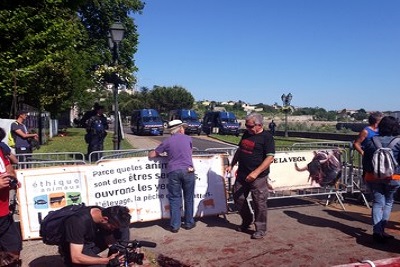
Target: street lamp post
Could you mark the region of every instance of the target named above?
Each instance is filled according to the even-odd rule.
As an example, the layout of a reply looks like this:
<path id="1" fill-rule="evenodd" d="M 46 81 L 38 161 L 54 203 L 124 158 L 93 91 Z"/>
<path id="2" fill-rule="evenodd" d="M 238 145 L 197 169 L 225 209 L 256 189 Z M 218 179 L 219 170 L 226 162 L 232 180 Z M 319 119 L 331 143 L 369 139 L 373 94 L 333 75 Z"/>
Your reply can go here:
<path id="1" fill-rule="evenodd" d="M 116 66 L 118 65 L 119 49 L 119 44 L 122 40 L 124 35 L 125 29 L 121 22 L 116 22 L 110 27 L 110 31 L 108 36 L 109 46 L 113 56 L 113 65 Z M 118 96 L 119 78 L 116 72 L 112 75 L 113 79 L 113 86 L 114 108 L 114 124 L 113 147 L 114 150 L 119 150 L 120 148 L 119 118 L 118 101 Z"/>
<path id="2" fill-rule="evenodd" d="M 285 137 L 288 137 L 288 114 L 290 110 L 290 104 L 293 96 L 290 92 L 288 95 L 283 94 L 281 97 L 281 99 L 283 103 L 283 110 L 285 114 Z"/>

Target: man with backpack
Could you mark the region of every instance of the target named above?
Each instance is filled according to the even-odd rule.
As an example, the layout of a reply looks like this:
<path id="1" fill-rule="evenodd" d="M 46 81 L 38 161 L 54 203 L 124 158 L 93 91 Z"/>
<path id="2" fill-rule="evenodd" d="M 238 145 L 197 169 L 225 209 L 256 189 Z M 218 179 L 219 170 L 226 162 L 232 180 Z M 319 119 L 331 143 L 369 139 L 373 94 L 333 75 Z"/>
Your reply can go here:
<path id="1" fill-rule="evenodd" d="M 105 138 L 107 134 L 106 130 L 108 129 L 108 124 L 107 119 L 104 115 L 104 107 L 100 105 L 95 107 L 96 114 L 88 119 L 87 124 L 87 133 L 85 137 L 85 140 L 88 145 L 88 152 L 87 157 L 89 157 L 91 152 L 98 151 L 103 151 L 104 146 L 103 146 Z M 90 160 L 95 161 L 99 160 L 102 156 L 101 153 L 95 153 Z"/>
<path id="2" fill-rule="evenodd" d="M 87 122 L 92 116 L 96 115 L 98 107 L 99 107 L 99 103 L 95 102 L 92 109 L 85 112 L 80 119 L 80 123 L 81 127 L 86 128 L 88 128 Z"/>
<path id="3" fill-rule="evenodd" d="M 80 209 L 68 217 L 63 222 L 63 236 L 58 250 L 64 259 L 65 264 L 69 267 L 88 266 L 97 267 L 114 266 L 110 262 L 115 262 L 118 255 L 114 254 L 107 257 L 101 257 L 98 254 L 106 249 L 111 245 L 119 241 L 129 241 L 129 226 L 131 217 L 128 208 L 123 206 L 115 206 L 104 208 L 93 206 L 88 206 Z"/>
<path id="4" fill-rule="evenodd" d="M 384 232 L 390 216 L 394 200 L 394 195 L 400 186 L 400 168 L 399 164 L 400 150 L 400 126 L 396 118 L 389 116 L 383 117 L 378 126 L 379 130 L 379 135 L 367 140 L 364 147 L 364 155 L 362 160 L 365 180 L 371 192 L 373 200 L 372 211 L 373 235 L 373 240 L 378 243 L 387 243 L 393 236 Z"/>
<path id="5" fill-rule="evenodd" d="M 26 125 L 24 123 L 28 115 L 27 111 L 22 110 L 17 112 L 16 116 L 16 120 L 11 124 L 11 128 L 10 133 L 15 143 L 15 152 L 18 156 L 18 160 L 22 162 L 26 162 L 31 156 L 26 154 L 32 154 L 33 148 L 30 142 L 30 139 L 39 140 L 38 134 L 28 132 Z"/>

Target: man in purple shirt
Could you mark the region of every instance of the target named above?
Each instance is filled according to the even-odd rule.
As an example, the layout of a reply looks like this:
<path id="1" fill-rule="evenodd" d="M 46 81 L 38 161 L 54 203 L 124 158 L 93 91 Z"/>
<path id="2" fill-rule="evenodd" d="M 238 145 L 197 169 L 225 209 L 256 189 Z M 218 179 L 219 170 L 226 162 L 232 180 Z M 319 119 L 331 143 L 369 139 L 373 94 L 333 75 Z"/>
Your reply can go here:
<path id="1" fill-rule="evenodd" d="M 167 184 L 168 194 L 168 198 L 170 206 L 170 231 L 174 233 L 178 232 L 181 225 L 182 192 L 183 190 L 184 206 L 184 220 L 182 228 L 189 230 L 196 226 L 193 216 L 194 208 L 194 198 L 195 178 L 192 157 L 192 141 L 191 137 L 185 134 L 185 129 L 188 125 L 180 120 L 174 120 L 169 122 L 168 127 L 170 130 L 171 136 L 163 141 L 156 149 L 149 152 L 149 158 L 154 158 L 165 153 L 168 161 L 167 168 L 168 186 Z"/>

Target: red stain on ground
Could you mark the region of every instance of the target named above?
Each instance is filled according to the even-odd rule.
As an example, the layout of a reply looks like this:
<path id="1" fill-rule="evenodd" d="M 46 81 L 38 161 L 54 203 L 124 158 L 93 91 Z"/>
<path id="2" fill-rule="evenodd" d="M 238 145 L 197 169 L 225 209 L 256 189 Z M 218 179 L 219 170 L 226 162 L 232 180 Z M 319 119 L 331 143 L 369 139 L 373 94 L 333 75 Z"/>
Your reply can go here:
<path id="1" fill-rule="evenodd" d="M 226 248 L 222 249 L 222 252 L 225 253 L 235 254 L 236 253 L 236 249 L 232 248 Z"/>

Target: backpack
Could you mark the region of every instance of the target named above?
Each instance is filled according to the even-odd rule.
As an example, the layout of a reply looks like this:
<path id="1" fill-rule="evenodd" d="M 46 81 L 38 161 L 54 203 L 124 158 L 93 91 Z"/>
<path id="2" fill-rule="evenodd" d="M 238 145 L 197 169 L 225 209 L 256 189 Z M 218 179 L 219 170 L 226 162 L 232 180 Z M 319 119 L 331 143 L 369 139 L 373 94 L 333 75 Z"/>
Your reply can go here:
<path id="1" fill-rule="evenodd" d="M 12 134 L 11 130 L 8 134 L 7 143 L 9 147 L 15 148 L 15 141 L 12 135 Z M 12 123 L 16 123 L 18 122 L 14 122 Z"/>
<path id="2" fill-rule="evenodd" d="M 392 139 L 386 147 L 382 147 L 382 144 L 379 138 L 376 136 L 372 137 L 372 141 L 376 148 L 377 148 L 373 154 L 372 160 L 373 172 L 375 177 L 379 179 L 386 179 L 391 178 L 394 173 L 395 175 L 395 170 L 399 165 L 393 154 L 392 148 L 397 144 L 400 139 L 396 137 Z"/>
<path id="3" fill-rule="evenodd" d="M 93 116 L 90 120 L 89 131 L 91 134 L 96 135 L 104 135 L 105 131 L 105 128 L 103 122 L 100 117 L 96 116 Z"/>
<path id="4" fill-rule="evenodd" d="M 50 211 L 44 219 L 40 223 L 40 229 L 39 234 L 42 238 L 43 243 L 50 245 L 59 245 L 62 243 L 64 235 L 64 221 L 69 217 L 86 208 L 87 208 L 84 203 L 77 205 L 69 205 L 62 208 L 54 211 Z"/>

